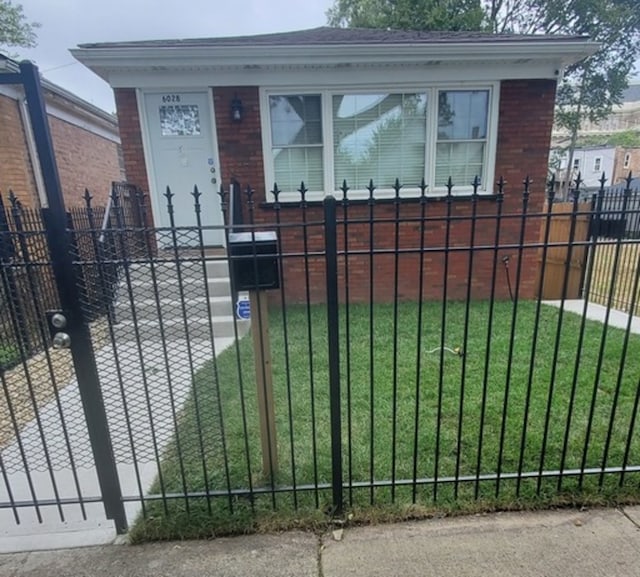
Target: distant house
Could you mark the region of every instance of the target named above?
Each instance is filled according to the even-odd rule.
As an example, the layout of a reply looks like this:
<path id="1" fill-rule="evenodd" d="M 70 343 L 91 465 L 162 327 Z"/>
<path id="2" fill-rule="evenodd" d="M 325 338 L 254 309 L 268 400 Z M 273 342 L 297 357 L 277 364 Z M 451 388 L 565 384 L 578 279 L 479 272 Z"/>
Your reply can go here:
<path id="1" fill-rule="evenodd" d="M 106 112 L 44 78 L 42 84 L 54 149 L 66 206 L 81 205 L 85 187 L 89 188 L 97 203 L 105 204 L 113 181 L 123 179 L 120 157 L 120 140 L 116 116 Z M 18 85 L 0 85 L 0 193 L 7 194 L 11 189 L 24 206 L 33 208 L 46 206 L 46 197 L 26 107 L 23 89 Z M 18 69 L 18 63 L 0 54 L 2 68 L 13 71 Z"/>
<path id="2" fill-rule="evenodd" d="M 474 176 L 480 177 L 479 194 L 492 199 L 496 179 L 503 175 L 508 183 L 505 205 L 519 211 L 523 177 L 533 178 L 532 211 L 543 202 L 557 82 L 563 68 L 593 53 L 598 46 L 584 37 L 497 35 L 478 33 L 446 33 L 353 29 L 321 28 L 257 36 L 84 44 L 71 51 L 75 57 L 111 84 L 115 93 L 127 178 L 150 192 L 154 222 L 166 227 L 169 217 L 161 194 L 169 184 L 177 198 L 176 220 L 181 226 L 195 223 L 188 193 L 196 183 L 203 194 L 205 224 L 223 224 L 216 188 L 233 177 L 256 189 L 257 221 L 268 223 L 274 219 L 272 189 L 275 182 L 282 191 L 280 202 L 297 202 L 301 196 L 295 191 L 304 180 L 310 203 L 330 194 L 342 195 L 338 188 L 347 180 L 350 200 L 366 199 L 369 179 L 377 185 L 377 198 L 391 197 L 393 180 L 400 179 L 405 213 L 419 213 L 419 183 L 425 180 L 429 197 L 445 196 L 447 179 L 452 177 L 455 195 L 469 195 Z M 536 266 L 534 254 L 522 283 L 525 292 L 533 293 Z M 448 285 L 453 296 L 464 293 L 467 282 L 461 274 Z M 224 245 L 223 231 L 210 230 L 205 243 Z M 478 287 L 490 286 L 484 264 L 477 267 Z M 453 208 L 460 217 L 471 211 L 467 196 Z M 407 276 L 400 290 L 414 291 L 414 285 Z M 505 243 L 518 233 L 505 227 Z M 443 205 L 435 202 L 432 214 L 442 213 Z M 537 239 L 536 225 L 526 232 Z M 389 242 L 388 235 L 380 235 L 379 243 Z M 490 230 L 481 231 L 490 243 Z M 293 292 L 296 271 L 291 268 Z M 356 281 L 352 292 L 361 290 Z"/>
<path id="3" fill-rule="evenodd" d="M 607 180 L 605 186 L 620 184 L 630 174 L 640 174 L 640 148 L 629 148 L 603 145 L 599 146 L 578 147 L 574 151 L 570 174 L 572 180 L 576 179 L 579 173 L 582 181 L 581 187 L 588 191 L 600 188 L 603 172 Z M 560 185 L 566 177 L 567 165 L 569 161 L 569 152 L 563 149 L 553 149 L 551 153 L 552 164 L 556 163 L 555 170 L 556 182 Z"/>
<path id="4" fill-rule="evenodd" d="M 632 175 L 640 175 L 640 148 L 636 147 L 632 148 L 618 147 L 616 151 L 615 165 L 613 174 L 611 178 L 611 183 L 616 184 L 627 178 L 628 174 L 632 172 Z M 640 131 L 640 124 L 638 128 Z"/>

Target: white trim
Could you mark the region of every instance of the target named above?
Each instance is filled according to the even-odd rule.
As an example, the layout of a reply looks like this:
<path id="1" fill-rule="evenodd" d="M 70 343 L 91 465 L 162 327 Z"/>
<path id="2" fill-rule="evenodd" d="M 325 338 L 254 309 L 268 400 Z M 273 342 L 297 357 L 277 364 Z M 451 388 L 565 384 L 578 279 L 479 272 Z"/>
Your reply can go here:
<path id="1" fill-rule="evenodd" d="M 459 83 L 455 84 L 436 82 L 425 85 L 408 85 L 400 87 L 388 84 L 359 86 L 355 85 L 342 86 L 338 89 L 324 88 L 301 88 L 297 86 L 273 87 L 260 87 L 259 92 L 260 118 L 261 122 L 263 163 L 266 188 L 266 202 L 273 202 L 274 198 L 271 191 L 275 178 L 273 165 L 269 97 L 273 95 L 291 95 L 316 94 L 321 96 L 324 176 L 324 189 L 320 191 L 309 191 L 307 198 L 311 201 L 321 199 L 326 195 L 341 195 L 335 187 L 335 177 L 333 151 L 332 98 L 335 94 L 392 93 L 427 93 L 427 107 L 425 155 L 425 181 L 428 185 L 427 194 L 434 197 L 446 195 L 446 189 L 435 186 L 435 174 L 438 94 L 439 90 L 489 90 L 489 96 L 485 155 L 483 161 L 485 172 L 479 193 L 490 195 L 493 191 L 497 150 L 498 122 L 500 99 L 500 82 L 495 81 L 480 84 L 468 83 Z M 281 202 L 299 201 L 299 194 L 293 191 L 284 191 L 280 197 Z M 349 190 L 349 199 L 367 199 L 369 194 L 367 190 Z M 453 195 L 465 195 L 472 191 L 472 185 L 455 185 Z M 403 188 L 400 196 L 406 198 L 416 197 L 420 195 L 419 188 Z M 375 198 L 389 198 L 394 196 L 394 190 L 381 188 L 375 191 Z"/>
<path id="2" fill-rule="evenodd" d="M 110 130 L 89 122 L 73 114 L 54 103 L 47 103 L 47 113 L 51 116 L 105 139 L 120 145 L 120 139 L 118 130 L 116 126 Z"/>
<path id="3" fill-rule="evenodd" d="M 154 223 L 156 227 L 162 226 L 159 220 L 159 216 L 161 213 L 161 209 L 158 196 L 155 192 L 154 165 L 153 165 L 151 141 L 147 119 L 147 114 L 144 96 L 145 92 L 138 88 L 136 91 L 136 99 L 143 147 L 143 151 L 147 180 L 148 191 L 149 195 Z"/>
<path id="4" fill-rule="evenodd" d="M 510 62 L 526 69 L 531 63 L 541 60 L 553 61 L 558 70 L 595 53 L 601 47 L 598 43 L 585 39 L 575 39 L 463 42 L 348 44 L 285 45 L 251 45 L 249 40 L 244 44 L 235 45 L 173 46 L 168 41 L 165 45 L 149 46 L 104 46 L 76 48 L 70 51 L 73 56 L 107 80 L 116 71 L 126 71 L 134 76 L 142 69 L 155 69 L 166 72 L 172 70 L 197 67 L 210 68 L 212 63 L 240 69 L 247 75 L 246 67 L 313 65 L 318 66 L 421 63 L 427 61 L 437 63 L 493 61 Z"/>
<path id="5" fill-rule="evenodd" d="M 0 85 L 0 95 L 15 100 L 18 105 L 18 111 L 26 142 L 29 160 L 36 187 L 39 201 L 42 208 L 48 208 L 48 202 L 38 155 L 24 93 L 22 87 L 7 85 Z"/>
<path id="6" fill-rule="evenodd" d="M 212 87 L 208 87 L 206 92 L 208 96 L 210 105 L 209 110 L 211 121 L 213 157 L 216 170 L 216 182 L 214 188 L 214 193 L 218 199 L 219 197 L 217 194 L 221 184 L 223 183 L 222 169 L 219 156 L 219 150 L 217 126 L 216 120 L 214 94 Z M 220 205 L 218 205 L 220 209 L 220 224 L 224 226 L 224 215 L 222 212 Z M 226 247 L 226 234 L 222 234 L 222 247 Z"/>
<path id="7" fill-rule="evenodd" d="M 17 100 L 24 98 L 24 92 L 20 89 L 13 85 L 4 84 L 0 84 L 0 95 L 8 97 L 12 99 Z"/>
<path id="8" fill-rule="evenodd" d="M 34 138 L 29 114 L 25 98 L 20 98 L 18 101 L 20 114 L 24 129 L 29 154 L 37 192 L 39 199 L 41 208 L 48 208 L 48 199 L 44 182 L 38 153 Z"/>
<path id="9" fill-rule="evenodd" d="M 273 87 L 295 84 L 299 88 L 319 86 L 336 87 L 351 83 L 374 83 L 383 78 L 390 84 L 415 83 L 416 78 L 434 78 L 446 82 L 467 82 L 476 83 L 504 79 L 516 80 L 539 79 L 559 79 L 560 69 L 556 60 L 520 64 L 505 60 L 498 62 L 425 62 L 414 64 L 381 65 L 322 67 L 307 65 L 240 68 L 190 66 L 182 70 L 176 69 L 159 70 L 155 69 L 113 70 L 107 72 L 102 76 L 115 88 L 125 88 L 138 87 L 148 89 L 160 88 L 168 83 L 175 86 L 186 87 L 205 85 L 214 87 L 267 85 Z"/>
<path id="10" fill-rule="evenodd" d="M 593 158 L 593 172 L 600 172 L 602 169 L 603 158 L 602 156 L 598 156 Z M 598 164 L 600 165 L 596 167 L 597 163 Z"/>
<path id="11" fill-rule="evenodd" d="M 335 183 L 334 154 L 333 150 L 334 146 L 333 137 L 333 113 L 332 115 L 333 106 L 332 101 L 333 93 L 326 94 L 320 93 L 322 115 L 321 119 L 322 125 L 323 149 L 323 177 L 324 189 L 328 194 L 329 186 L 334 190 L 334 194 L 336 188 Z"/>

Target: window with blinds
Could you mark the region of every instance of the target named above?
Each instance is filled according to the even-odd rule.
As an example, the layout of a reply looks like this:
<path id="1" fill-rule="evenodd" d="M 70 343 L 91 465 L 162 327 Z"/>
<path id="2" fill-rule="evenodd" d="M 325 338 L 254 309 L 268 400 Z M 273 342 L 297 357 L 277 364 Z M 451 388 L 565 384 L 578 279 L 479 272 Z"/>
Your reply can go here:
<path id="1" fill-rule="evenodd" d="M 323 152 L 321 95 L 279 95 L 269 97 L 272 151 L 275 181 L 282 190 L 296 190 L 303 180 L 309 191 L 323 191 Z"/>
<path id="2" fill-rule="evenodd" d="M 337 190 L 345 180 L 352 189 L 365 189 L 371 178 L 379 188 L 391 188 L 397 177 L 405 186 L 418 186 L 424 176 L 425 164 L 427 95 L 423 94 L 349 94 L 332 96 L 334 164 L 334 185 Z"/>
<path id="3" fill-rule="evenodd" d="M 403 195 L 419 195 L 421 180 L 425 181 L 430 194 L 443 194 L 450 176 L 453 182 L 455 192 L 468 193 L 476 175 L 481 181 L 480 191 L 491 190 L 483 181 L 493 179 L 493 167 L 487 166 L 494 159 L 497 104 L 491 86 L 484 88 L 447 89 L 434 87 L 402 92 L 352 92 L 324 89 L 312 94 L 290 94 L 264 93 L 263 107 L 269 106 L 264 125 L 269 131 L 264 140 L 266 177 L 293 199 L 300 198 L 295 192 L 303 180 L 311 199 L 338 192 L 345 180 L 354 197 L 366 198 L 368 182 L 372 179 L 379 195 L 390 195 L 396 178 L 401 182 Z"/>
<path id="4" fill-rule="evenodd" d="M 438 124 L 436 150 L 435 183 L 436 187 L 444 187 L 450 176 L 455 186 L 469 186 L 477 175 L 482 183 L 484 170 L 485 149 L 487 142 L 489 91 L 440 91 L 438 95 Z"/>

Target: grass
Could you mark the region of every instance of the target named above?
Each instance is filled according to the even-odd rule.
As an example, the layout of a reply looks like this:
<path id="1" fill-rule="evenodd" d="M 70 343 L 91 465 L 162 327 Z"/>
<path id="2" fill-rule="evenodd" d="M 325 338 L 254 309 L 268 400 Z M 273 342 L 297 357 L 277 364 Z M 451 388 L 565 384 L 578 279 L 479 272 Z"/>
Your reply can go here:
<path id="1" fill-rule="evenodd" d="M 342 432 L 345 480 L 368 482 L 372 471 L 376 481 L 413 479 L 415 454 L 418 479 L 494 473 L 499 469 L 504 473 L 560 469 L 567 429 L 565 469 L 602 466 L 609 429 L 611 434 L 606 465 L 619 466 L 623 462 L 640 372 L 640 337 L 630 338 L 619 388 L 617 384 L 624 345 L 624 332 L 587 321 L 573 391 L 581 318 L 566 312 L 558 335 L 559 310 L 542 306 L 530 390 L 529 379 L 536 302 L 521 302 L 516 310 L 515 339 L 511 340 L 513 311 L 511 302 L 496 302 L 488 350 L 489 302 L 473 302 L 470 307 L 468 339 L 464 343 L 465 307 L 461 302 L 446 304 L 445 345 L 464 348 L 464 357 L 445 353 L 441 366 L 440 353 L 427 353 L 440 344 L 442 309 L 440 303 L 424 303 L 421 348 L 417 355 L 418 304 L 400 302 L 395 323 L 393 305 L 374 306 L 373 399 L 371 395 L 369 306 L 349 306 L 350 347 L 345 344 L 345 308 L 341 309 Z M 197 373 L 193 395 L 182 411 L 177 435 L 163 457 L 162 472 L 151 493 L 180 493 L 231 488 L 271 487 L 262 474 L 251 336 Z M 287 372 L 282 311 L 271 311 L 270 324 L 279 460 L 275 486 L 296 485 L 331 482 L 331 468 L 326 314 L 324 306 L 311 307 L 312 356 L 309 352 L 307 308 L 291 307 L 286 310 L 289 367 Z M 585 477 L 581 488 L 578 478 L 565 478 L 560 489 L 556 478 L 523 480 L 517 492 L 516 480 L 502 480 L 497 494 L 495 481 L 482 481 L 476 496 L 474 483 L 417 486 L 414 499 L 413 486 L 383 487 L 345 490 L 345 497 L 356 521 L 494 509 L 525 508 L 555 504 L 619 501 L 640 496 L 639 478 L 628 473 L 624 489 L 618 487 L 619 475 L 608 475 L 600 489 L 598 475 Z M 331 498 L 330 489 L 211 499 L 198 498 L 147 502 L 144 514 L 130 531 L 133 540 L 199 537 L 285 527 L 312 527 L 326 523 Z M 640 422 L 630 444 L 629 464 L 640 464 Z M 480 427 L 488 352 L 484 427 Z M 600 373 L 596 379 L 602 336 L 606 334 Z M 415 451 L 416 400 L 419 400 L 417 447 Z M 520 448 L 526 424 L 526 440 L 520 464 Z M 394 363 L 394 326 L 397 330 L 397 355 Z M 528 389 L 530 393 L 528 420 L 524 418 Z M 591 431 L 586 436 L 594 397 Z M 547 428 L 544 462 L 540 461 Z M 418 380 L 416 362 L 419 355 L 421 365 Z M 572 398 L 571 423 L 566 428 Z M 203 424 L 201 447 L 198 422 Z M 556 337 L 561 344 L 555 357 Z"/>
<path id="2" fill-rule="evenodd" d="M 0 369 L 5 370 L 12 367 L 17 364 L 20 360 L 20 353 L 18 349 L 15 345 L 10 344 L 0 343 Z"/>

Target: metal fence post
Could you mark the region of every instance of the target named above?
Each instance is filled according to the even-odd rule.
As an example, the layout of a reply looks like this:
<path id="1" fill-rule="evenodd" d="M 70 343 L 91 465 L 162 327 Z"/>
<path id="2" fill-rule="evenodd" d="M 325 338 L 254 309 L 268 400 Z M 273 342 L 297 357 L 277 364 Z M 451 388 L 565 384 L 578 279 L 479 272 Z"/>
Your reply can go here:
<path id="1" fill-rule="evenodd" d="M 107 517 L 113 520 L 118 533 L 124 533 L 128 527 L 102 394 L 90 332 L 84 318 L 80 293 L 74 269 L 70 240 L 67 231 L 67 217 L 43 98 L 38 69 L 31 62 L 20 63 L 20 74 L 24 88 L 34 137 L 49 205 L 49 209 L 43 209 L 43 214 L 56 285 L 58 289 L 61 305 L 68 317 L 68 332 L 71 338 L 71 351 L 83 406 L 100 488 Z"/>
<path id="2" fill-rule="evenodd" d="M 338 278 L 336 200 L 333 196 L 328 196 L 324 201 L 325 254 L 326 268 L 327 310 L 330 411 L 331 439 L 332 473 L 332 494 L 334 514 L 341 515 L 343 506 L 341 416 L 340 365 L 339 341 Z"/>

